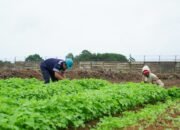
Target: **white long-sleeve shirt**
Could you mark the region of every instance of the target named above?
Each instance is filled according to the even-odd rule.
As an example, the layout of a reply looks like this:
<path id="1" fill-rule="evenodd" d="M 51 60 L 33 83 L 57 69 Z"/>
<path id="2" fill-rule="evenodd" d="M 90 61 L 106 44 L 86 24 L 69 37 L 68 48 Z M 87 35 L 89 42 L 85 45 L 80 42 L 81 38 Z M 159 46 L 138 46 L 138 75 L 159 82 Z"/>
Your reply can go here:
<path id="1" fill-rule="evenodd" d="M 151 83 L 156 84 L 163 87 L 164 85 L 164 84 L 155 74 L 151 73 L 151 72 L 150 68 L 146 65 L 142 68 L 142 73 L 144 70 L 148 70 L 150 72 L 148 77 L 147 77 L 143 75 L 143 81 L 147 83 Z"/>
<path id="2" fill-rule="evenodd" d="M 147 83 L 151 83 L 156 84 L 163 87 L 164 85 L 164 84 L 155 74 L 151 73 L 150 73 L 148 77 L 147 77 L 143 75 L 143 81 Z"/>

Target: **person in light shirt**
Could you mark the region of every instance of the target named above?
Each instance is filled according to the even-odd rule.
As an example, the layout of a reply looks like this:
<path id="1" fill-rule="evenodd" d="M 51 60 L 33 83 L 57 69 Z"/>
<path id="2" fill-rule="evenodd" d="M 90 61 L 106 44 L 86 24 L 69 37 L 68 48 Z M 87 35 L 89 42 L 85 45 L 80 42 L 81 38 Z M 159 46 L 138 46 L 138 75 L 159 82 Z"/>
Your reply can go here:
<path id="1" fill-rule="evenodd" d="M 142 76 L 143 74 L 142 80 L 146 83 L 151 83 L 156 84 L 162 87 L 164 86 L 164 84 L 155 74 L 151 72 L 150 68 L 146 65 L 142 68 Z"/>

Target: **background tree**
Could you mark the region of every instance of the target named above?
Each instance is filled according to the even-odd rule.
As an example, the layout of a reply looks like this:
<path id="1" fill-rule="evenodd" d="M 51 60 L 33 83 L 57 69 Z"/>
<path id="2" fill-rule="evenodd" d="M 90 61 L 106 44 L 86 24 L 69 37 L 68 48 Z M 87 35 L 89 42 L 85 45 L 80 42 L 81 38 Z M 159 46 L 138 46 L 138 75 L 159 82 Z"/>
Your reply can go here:
<path id="1" fill-rule="evenodd" d="M 0 64 L 1 66 L 4 65 L 10 65 L 12 63 L 9 61 L 4 61 L 0 60 Z"/>
<path id="2" fill-rule="evenodd" d="M 74 59 L 74 55 L 72 53 L 68 53 L 66 56 L 66 58 L 69 58 Z"/>
<path id="3" fill-rule="evenodd" d="M 102 53 L 93 54 L 89 51 L 87 50 L 83 50 L 80 55 L 75 56 L 74 60 L 79 61 L 117 61 L 124 62 L 128 62 L 128 60 L 125 56 L 121 54 L 111 53 L 104 53 L 100 54 Z"/>
<path id="4" fill-rule="evenodd" d="M 92 56 L 91 52 L 87 50 L 83 50 L 79 56 L 78 54 L 75 58 L 76 61 L 87 61 L 92 60 Z"/>
<path id="5" fill-rule="evenodd" d="M 127 62 L 128 61 L 126 57 L 125 56 L 121 54 L 111 53 L 104 53 L 102 54 L 98 54 L 96 55 L 97 61 L 116 61 Z"/>
<path id="6" fill-rule="evenodd" d="M 30 62 L 34 61 L 32 62 L 38 61 L 42 61 L 43 60 L 40 56 L 39 54 L 32 54 L 34 55 L 30 55 L 24 60 L 27 61 L 32 61 Z"/>

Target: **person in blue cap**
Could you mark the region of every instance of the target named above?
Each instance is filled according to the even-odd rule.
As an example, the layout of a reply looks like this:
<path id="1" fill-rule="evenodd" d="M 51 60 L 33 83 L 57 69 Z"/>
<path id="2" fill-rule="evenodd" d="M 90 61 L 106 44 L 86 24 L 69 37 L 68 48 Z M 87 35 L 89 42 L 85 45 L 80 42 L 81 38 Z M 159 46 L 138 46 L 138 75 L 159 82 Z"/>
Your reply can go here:
<path id="1" fill-rule="evenodd" d="M 64 74 L 67 69 L 68 69 L 68 70 L 72 68 L 73 64 L 73 60 L 71 58 L 67 58 L 66 60 L 57 59 L 53 58 L 48 58 L 50 59 L 47 59 L 41 62 L 40 67 L 43 78 L 45 83 L 49 83 L 51 78 L 52 83 L 53 82 L 64 79 L 65 78 L 65 74 Z"/>

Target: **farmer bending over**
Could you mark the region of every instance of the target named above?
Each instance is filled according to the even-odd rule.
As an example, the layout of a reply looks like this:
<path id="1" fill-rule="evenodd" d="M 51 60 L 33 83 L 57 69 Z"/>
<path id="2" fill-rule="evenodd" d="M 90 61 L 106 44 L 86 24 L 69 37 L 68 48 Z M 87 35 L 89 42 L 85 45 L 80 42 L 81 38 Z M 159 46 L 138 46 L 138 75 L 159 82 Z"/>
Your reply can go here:
<path id="1" fill-rule="evenodd" d="M 40 67 L 45 83 L 49 83 L 51 78 L 52 82 L 53 82 L 64 79 L 65 77 L 65 75 L 64 74 L 66 69 L 71 69 L 73 65 L 73 60 L 69 58 L 68 58 L 64 61 L 65 60 L 51 58 L 49 59 L 44 60 L 46 61 L 41 62 Z"/>
<path id="2" fill-rule="evenodd" d="M 143 80 L 145 83 L 151 83 L 156 84 L 160 86 L 164 86 L 164 84 L 155 74 L 151 73 L 151 72 L 150 68 L 146 65 L 142 68 Z"/>

